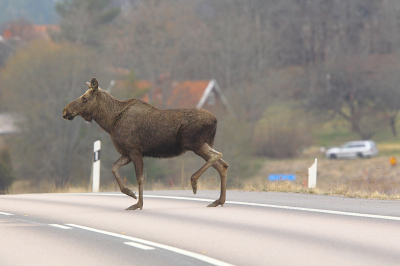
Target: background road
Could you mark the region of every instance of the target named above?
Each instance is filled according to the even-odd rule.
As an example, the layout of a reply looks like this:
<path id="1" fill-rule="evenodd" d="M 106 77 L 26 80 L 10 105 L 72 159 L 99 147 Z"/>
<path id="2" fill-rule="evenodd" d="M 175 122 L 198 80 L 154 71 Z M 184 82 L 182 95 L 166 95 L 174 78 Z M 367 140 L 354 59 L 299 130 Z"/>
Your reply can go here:
<path id="1" fill-rule="evenodd" d="M 132 199 L 119 193 L 77 194 L 33 194 L 0 196 L 0 265 L 230 265 L 400 265 L 400 201 L 368 200 L 326 196 L 264 192 L 248 192 L 228 191 L 228 201 L 223 207 L 205 208 L 208 203 L 218 198 L 218 191 L 200 191 L 194 196 L 191 191 L 145 191 L 144 210 L 128 211 L 123 210 L 136 202 Z"/>

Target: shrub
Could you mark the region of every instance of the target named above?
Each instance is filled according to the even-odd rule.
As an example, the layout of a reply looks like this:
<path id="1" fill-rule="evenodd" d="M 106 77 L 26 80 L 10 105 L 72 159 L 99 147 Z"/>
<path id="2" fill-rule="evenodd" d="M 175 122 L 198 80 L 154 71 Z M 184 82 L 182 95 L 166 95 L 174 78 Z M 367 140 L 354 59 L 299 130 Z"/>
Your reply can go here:
<path id="1" fill-rule="evenodd" d="M 300 149 L 311 144 L 311 128 L 307 122 L 307 115 L 302 111 L 292 106 L 279 105 L 268 107 L 262 119 L 260 119 L 255 128 L 254 145 L 256 155 L 265 156 L 275 158 L 290 158 L 295 156 L 299 153 Z"/>
<path id="2" fill-rule="evenodd" d="M 5 148 L 0 151 L 0 194 L 4 194 L 7 193 L 9 188 L 14 180 L 11 163 L 11 158 L 9 150 L 9 148 Z"/>

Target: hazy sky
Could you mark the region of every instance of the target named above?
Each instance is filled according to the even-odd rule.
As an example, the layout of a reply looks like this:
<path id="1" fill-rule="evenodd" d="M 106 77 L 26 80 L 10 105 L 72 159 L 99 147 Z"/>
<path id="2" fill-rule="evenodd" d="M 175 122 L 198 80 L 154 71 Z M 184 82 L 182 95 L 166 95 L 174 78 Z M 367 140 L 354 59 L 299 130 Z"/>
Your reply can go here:
<path id="1" fill-rule="evenodd" d="M 0 0 L 0 25 L 12 19 L 17 19 L 24 18 L 28 20 L 34 24 L 52 24 L 56 23 L 58 18 L 57 14 L 55 10 L 55 6 L 56 0 Z"/>

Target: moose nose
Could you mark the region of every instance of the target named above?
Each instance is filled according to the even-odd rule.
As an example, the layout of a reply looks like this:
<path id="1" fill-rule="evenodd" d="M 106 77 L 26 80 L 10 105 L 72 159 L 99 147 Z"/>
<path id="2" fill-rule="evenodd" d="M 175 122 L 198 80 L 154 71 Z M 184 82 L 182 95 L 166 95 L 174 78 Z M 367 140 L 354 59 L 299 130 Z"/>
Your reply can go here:
<path id="1" fill-rule="evenodd" d="M 63 118 L 66 120 L 68 120 L 70 115 L 72 114 L 68 113 L 66 109 L 64 109 L 63 112 Z"/>

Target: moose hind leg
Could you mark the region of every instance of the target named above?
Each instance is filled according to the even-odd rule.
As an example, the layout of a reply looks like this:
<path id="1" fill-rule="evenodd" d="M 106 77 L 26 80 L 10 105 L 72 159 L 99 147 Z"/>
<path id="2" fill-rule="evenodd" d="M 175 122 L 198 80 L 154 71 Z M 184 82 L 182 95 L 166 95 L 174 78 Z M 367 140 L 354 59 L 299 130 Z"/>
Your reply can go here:
<path id="1" fill-rule="evenodd" d="M 221 189 L 220 198 L 207 206 L 208 207 L 216 207 L 219 205 L 223 206 L 224 202 L 225 204 L 226 196 L 226 187 L 227 175 L 228 165 L 223 159 L 219 159 L 213 166 L 219 173 L 220 174 L 221 182 Z"/>
<path id="2" fill-rule="evenodd" d="M 112 168 L 112 172 L 114 175 L 119 186 L 121 192 L 127 195 L 136 199 L 137 198 L 134 192 L 133 192 L 128 188 L 124 186 L 118 171 L 120 167 L 121 167 L 131 162 L 131 161 L 130 157 L 126 156 L 121 156 L 114 164 Z"/>
<path id="3" fill-rule="evenodd" d="M 199 177 L 211 166 L 215 164 L 222 156 L 222 153 L 216 151 L 209 146 L 207 143 L 203 144 L 201 148 L 193 152 L 199 156 L 203 158 L 206 162 L 197 172 L 192 175 L 191 179 L 191 183 L 194 195 L 197 191 L 197 185 Z"/>
<path id="4" fill-rule="evenodd" d="M 143 168 L 144 164 L 143 163 L 143 159 L 142 155 L 138 152 L 132 152 L 131 156 L 130 157 L 135 167 L 135 171 L 138 185 L 139 193 L 139 199 L 137 203 L 133 205 L 128 208 L 125 209 L 127 210 L 134 210 L 140 208 L 142 211 L 143 203 L 143 189 L 144 183 Z"/>

